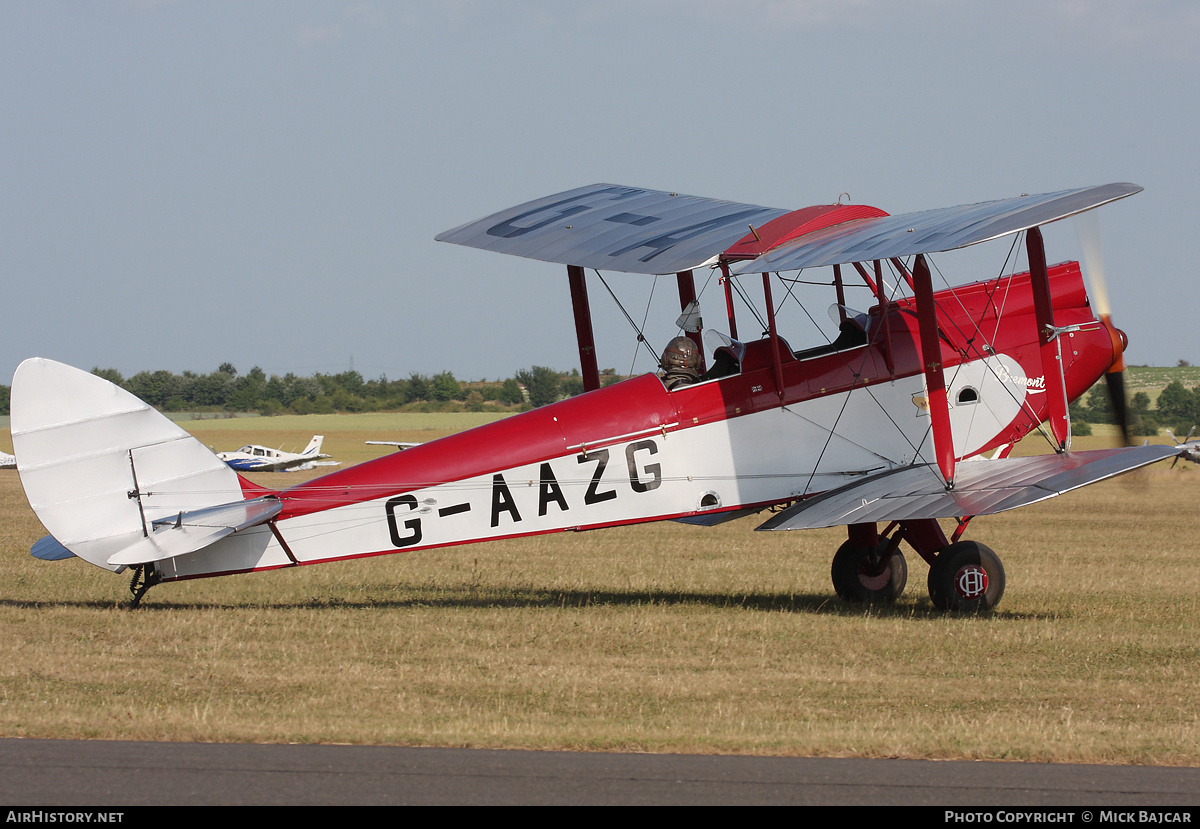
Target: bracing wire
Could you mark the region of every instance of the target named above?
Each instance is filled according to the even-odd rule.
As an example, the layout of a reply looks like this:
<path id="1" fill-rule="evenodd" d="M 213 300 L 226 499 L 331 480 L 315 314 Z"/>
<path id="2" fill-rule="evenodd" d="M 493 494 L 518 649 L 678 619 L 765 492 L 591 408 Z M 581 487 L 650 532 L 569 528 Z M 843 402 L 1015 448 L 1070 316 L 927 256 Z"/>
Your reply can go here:
<path id="1" fill-rule="evenodd" d="M 637 342 L 645 346 L 650 352 L 652 357 L 657 361 L 658 355 L 654 350 L 647 342 L 644 334 L 629 314 L 613 290 L 609 285 L 599 270 L 593 270 L 596 274 L 637 336 Z M 648 316 L 649 304 L 646 311 Z M 635 347 L 635 361 L 636 359 L 636 345 Z"/>

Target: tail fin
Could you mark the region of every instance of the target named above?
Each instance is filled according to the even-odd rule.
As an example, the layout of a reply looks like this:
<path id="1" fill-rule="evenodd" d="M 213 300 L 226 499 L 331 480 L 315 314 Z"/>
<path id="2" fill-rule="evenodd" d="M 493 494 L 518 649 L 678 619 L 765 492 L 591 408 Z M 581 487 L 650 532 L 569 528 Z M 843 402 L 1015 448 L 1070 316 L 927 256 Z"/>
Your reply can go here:
<path id="1" fill-rule="evenodd" d="M 323 440 L 323 435 L 315 435 L 301 454 L 304 455 L 319 455 Z"/>
<path id="2" fill-rule="evenodd" d="M 131 555 L 116 555 L 154 536 L 157 524 L 181 524 L 187 513 L 246 500 L 238 475 L 198 440 L 133 395 L 99 377 L 50 360 L 35 358 L 21 363 L 13 377 L 10 423 L 20 479 L 32 508 L 51 535 L 68 550 L 95 565 L 117 572 L 130 562 Z M 178 544 L 171 552 L 176 555 L 190 551 Z"/>

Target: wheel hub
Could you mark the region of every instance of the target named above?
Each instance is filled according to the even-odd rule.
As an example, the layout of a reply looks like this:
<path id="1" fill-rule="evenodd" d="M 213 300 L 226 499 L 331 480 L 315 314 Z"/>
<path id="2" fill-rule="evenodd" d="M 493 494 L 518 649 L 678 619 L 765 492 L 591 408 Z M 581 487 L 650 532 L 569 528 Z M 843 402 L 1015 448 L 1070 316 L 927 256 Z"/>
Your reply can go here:
<path id="1" fill-rule="evenodd" d="M 986 593 L 988 586 L 988 575 L 983 567 L 977 564 L 970 564 L 962 567 L 957 571 L 954 581 L 955 589 L 959 596 L 965 600 L 972 601 L 983 597 Z"/>
<path id="2" fill-rule="evenodd" d="M 883 590 L 891 579 L 891 568 L 887 565 L 881 566 L 877 563 L 864 562 L 858 569 L 859 581 L 869 590 Z"/>

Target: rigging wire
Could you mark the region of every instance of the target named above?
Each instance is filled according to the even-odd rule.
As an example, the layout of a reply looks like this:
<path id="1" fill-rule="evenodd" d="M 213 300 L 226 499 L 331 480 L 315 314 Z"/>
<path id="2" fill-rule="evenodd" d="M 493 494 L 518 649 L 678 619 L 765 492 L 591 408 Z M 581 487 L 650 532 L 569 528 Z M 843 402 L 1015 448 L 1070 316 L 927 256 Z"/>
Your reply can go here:
<path id="1" fill-rule="evenodd" d="M 643 318 L 641 331 L 638 332 L 642 342 L 646 342 L 643 332 L 645 328 L 657 283 L 658 275 L 655 274 L 651 287 L 647 301 L 646 308 Z M 628 374 L 633 375 L 638 349 L 636 345 Z M 652 347 L 651 352 L 657 360 L 657 355 Z"/>
<path id="2" fill-rule="evenodd" d="M 619 309 L 637 335 L 637 342 L 644 345 L 650 352 L 652 357 L 657 361 L 658 355 L 648 343 L 644 334 L 638 327 L 599 270 L 592 269 L 611 296 Z M 636 362 L 636 345 L 634 359 Z M 649 303 L 647 309 L 647 316 L 649 309 Z M 630 372 L 632 375 L 632 366 Z M 651 297 L 653 293 L 652 288 Z"/>
<path id="3" fill-rule="evenodd" d="M 818 472 L 819 467 L 836 431 L 838 425 L 844 415 L 854 389 L 852 389 L 843 396 L 842 405 L 832 426 L 828 427 L 826 439 L 810 474 L 804 490 L 807 491 Z M 904 429 L 897 422 L 888 409 L 875 395 L 869 386 L 863 385 L 862 389 L 891 423 L 901 437 L 913 450 L 915 462 L 924 443 L 924 438 L 920 446 L 914 446 Z M 856 369 L 843 352 L 836 352 L 846 368 L 850 369 L 856 381 L 860 378 L 870 352 L 870 346 L 874 345 L 883 329 L 882 318 L 867 343 L 868 347 L 861 356 L 861 361 Z M 888 297 L 888 302 L 893 302 L 900 289 L 900 280 L 896 279 L 890 287 L 892 295 Z M 821 330 L 804 304 L 797 299 L 797 304 L 816 327 Z M 791 414 L 799 416 L 796 412 L 784 407 Z M 827 344 L 833 343 L 826 336 Z M 873 454 L 878 454 L 864 447 Z"/>
<path id="4" fill-rule="evenodd" d="M 1014 402 L 1034 420 L 1036 430 L 1053 450 L 1058 448 L 1052 436 L 1043 424 L 1026 395 L 1025 399 L 1019 399 L 1007 381 L 999 375 L 995 368 L 984 356 L 982 364 Z M 955 322 L 955 328 L 966 341 L 967 350 L 971 348 L 977 338 L 983 340 L 987 352 L 995 357 L 997 353 L 992 342 L 982 330 L 980 322 L 972 321 L 976 333 L 976 337 L 968 337 Z M 955 288 L 928 255 L 926 259 L 948 290 L 949 296 L 953 298 L 967 319 L 972 319 Z M 1015 235 L 1007 257 L 996 280 L 998 289 L 1004 270 L 1011 264 L 1014 270 L 1017 264 L 1017 253 L 1021 240 L 1025 238 L 1025 231 Z M 1006 281 L 1005 300 L 1011 287 L 1011 282 L 1016 273 L 1010 273 Z M 999 330 L 1002 314 L 999 308 L 997 312 L 996 330 Z M 963 363 L 955 371 L 956 377 Z M 990 304 L 992 294 L 988 293 Z"/>
<path id="5" fill-rule="evenodd" d="M 765 330 L 768 326 L 766 322 L 762 319 L 753 303 L 746 294 L 742 287 L 735 277 L 732 273 L 729 278 L 729 283 L 733 286 L 734 290 L 757 320 L 761 329 Z"/>

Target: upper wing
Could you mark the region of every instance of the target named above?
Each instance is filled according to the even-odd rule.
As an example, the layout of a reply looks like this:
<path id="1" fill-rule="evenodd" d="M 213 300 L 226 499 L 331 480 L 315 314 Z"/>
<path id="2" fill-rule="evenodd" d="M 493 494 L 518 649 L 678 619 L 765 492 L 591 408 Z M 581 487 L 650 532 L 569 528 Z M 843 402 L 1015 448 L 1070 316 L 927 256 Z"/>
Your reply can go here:
<path id="1" fill-rule="evenodd" d="M 437 240 L 551 262 L 605 270 L 651 274 L 669 274 L 691 269 L 721 253 L 748 233 L 750 224 L 759 226 L 790 211 L 653 190 L 604 184 L 594 184 L 522 204 L 438 235 Z"/>
<path id="2" fill-rule="evenodd" d="M 1131 183 L 1116 183 L 1106 185 L 1035 195 L 892 216 L 860 219 L 813 232 L 776 248 L 761 256 L 736 268 L 739 273 L 774 272 L 947 251 L 969 246 L 1065 218 L 1140 192 L 1143 188 Z"/>
<path id="3" fill-rule="evenodd" d="M 959 465 L 953 490 L 948 491 L 935 466 L 924 464 L 882 472 L 796 504 L 774 516 L 757 529 L 767 530 L 807 529 L 851 524 L 991 514 L 1034 503 L 1178 454 L 1177 447 L 1158 445 L 1139 446 L 991 460 L 970 460 Z"/>

